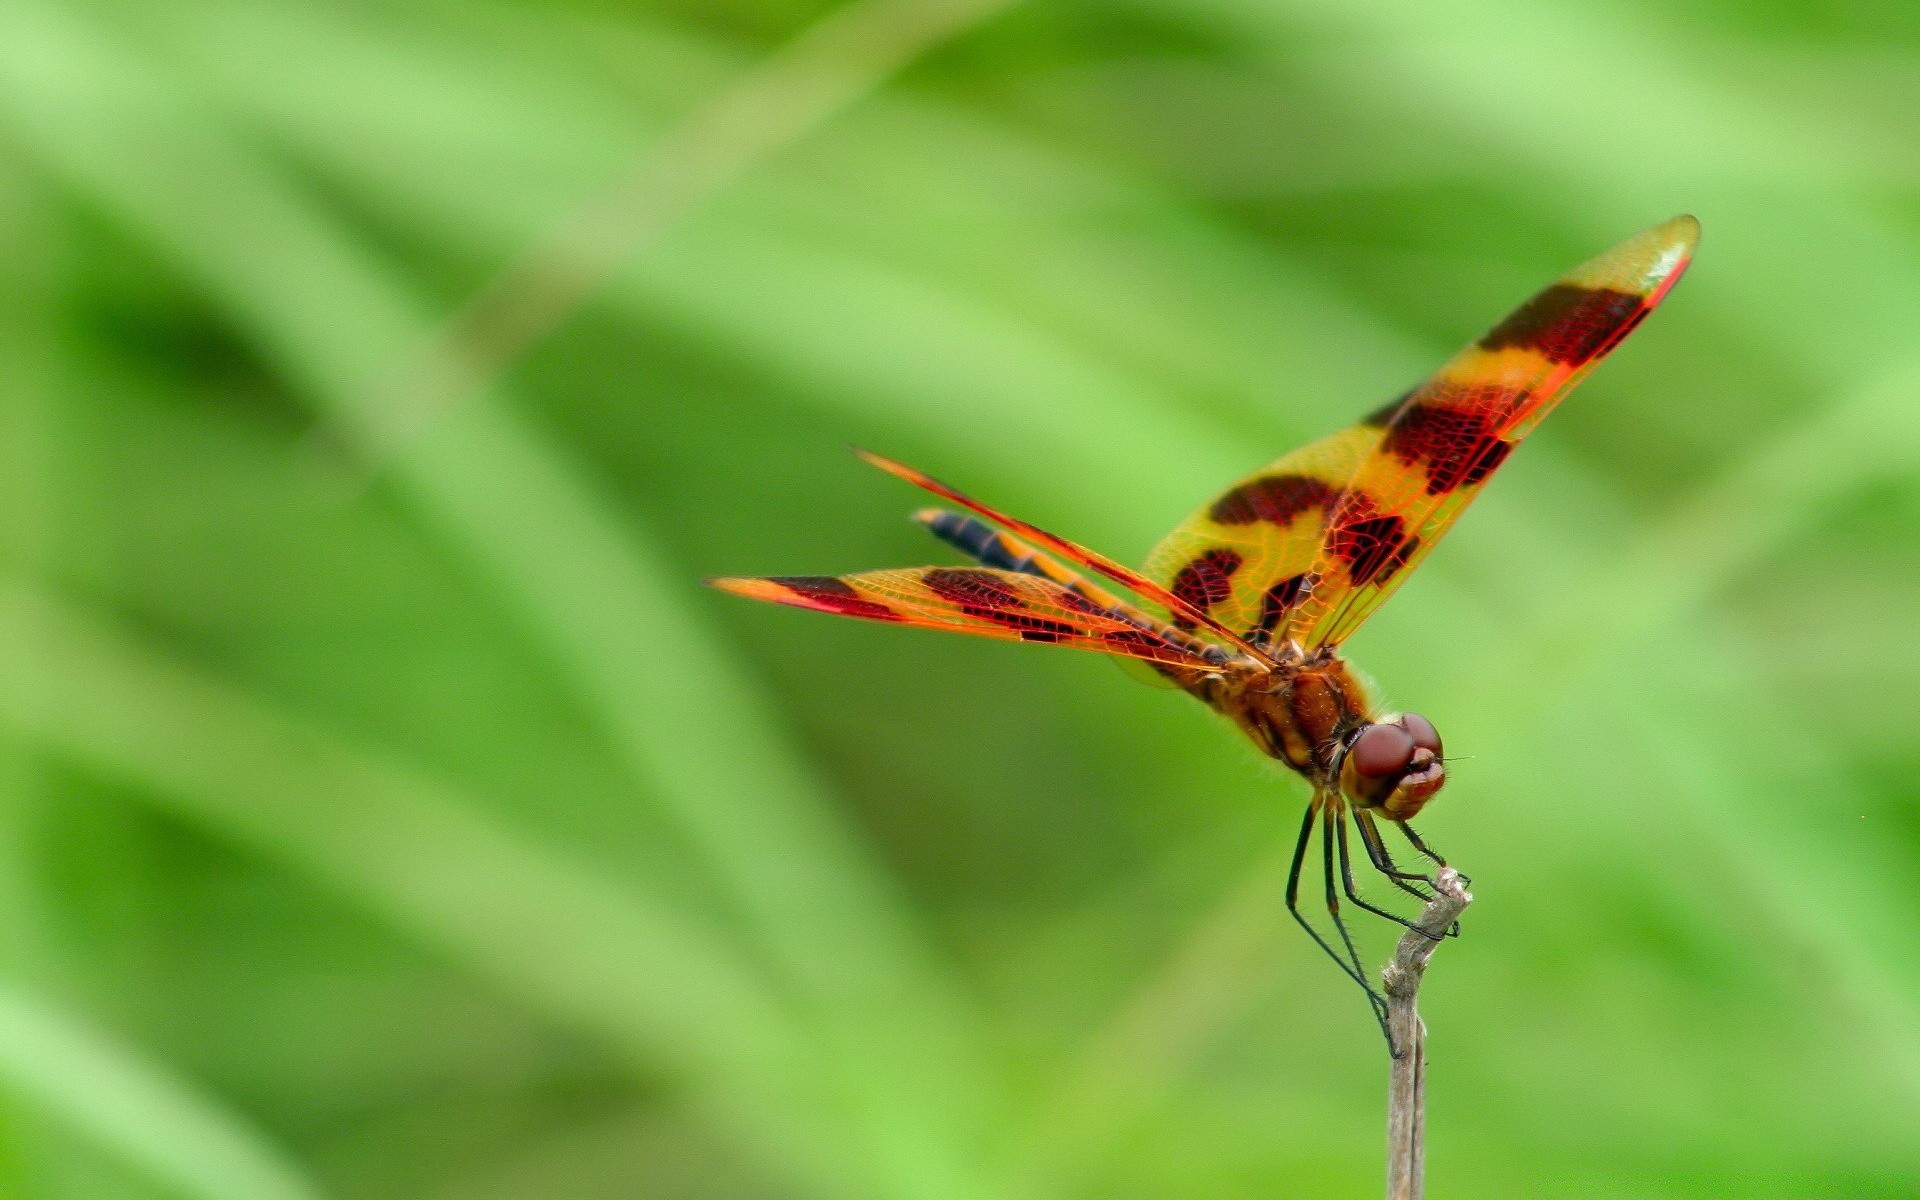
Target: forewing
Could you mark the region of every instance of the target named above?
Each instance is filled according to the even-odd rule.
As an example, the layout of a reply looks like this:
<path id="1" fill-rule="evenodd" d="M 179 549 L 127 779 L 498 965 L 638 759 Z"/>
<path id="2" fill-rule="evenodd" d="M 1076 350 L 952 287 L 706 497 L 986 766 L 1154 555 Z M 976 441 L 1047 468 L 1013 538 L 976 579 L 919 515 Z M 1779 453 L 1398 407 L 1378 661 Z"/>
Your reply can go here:
<path id="1" fill-rule="evenodd" d="M 1148 557 L 1148 573 L 1180 598 L 1254 640 L 1295 640 L 1308 648 L 1341 643 L 1383 602 L 1439 540 L 1511 451 L 1572 387 L 1656 306 L 1682 273 L 1698 237 L 1697 222 L 1682 216 L 1637 236 L 1571 272 L 1522 306 L 1419 387 L 1355 425 L 1291 453 L 1235 486 L 1182 523 Z"/>
<path id="2" fill-rule="evenodd" d="M 1170 642 L 1044 577 L 1008 571 L 969 567 L 924 567 L 857 573 L 852 575 L 713 579 L 711 585 L 737 595 L 846 616 L 1001 639 L 1062 645 L 1169 666 L 1208 671 L 1219 669 L 1210 659 Z"/>
<path id="3" fill-rule="evenodd" d="M 1290 633 L 1306 647 L 1340 644 L 1366 620 L 1435 546 L 1524 437 L 1658 305 L 1685 270 L 1698 239 L 1699 224 L 1688 215 L 1654 227 L 1580 266 L 1530 299 L 1403 400 L 1384 423 L 1377 450 L 1365 458 L 1339 500 L 1313 573 L 1339 584 L 1318 588 L 1291 615 Z"/>
<path id="4" fill-rule="evenodd" d="M 1146 572 L 1176 595 L 1252 641 L 1284 641 L 1291 616 L 1317 584 L 1312 573 L 1320 554 L 1329 515 L 1362 463 L 1380 447 L 1381 428 L 1363 422 L 1293 451 L 1244 479 L 1184 520 L 1147 555 Z M 1174 614 L 1175 625 L 1186 628 L 1192 623 Z"/>

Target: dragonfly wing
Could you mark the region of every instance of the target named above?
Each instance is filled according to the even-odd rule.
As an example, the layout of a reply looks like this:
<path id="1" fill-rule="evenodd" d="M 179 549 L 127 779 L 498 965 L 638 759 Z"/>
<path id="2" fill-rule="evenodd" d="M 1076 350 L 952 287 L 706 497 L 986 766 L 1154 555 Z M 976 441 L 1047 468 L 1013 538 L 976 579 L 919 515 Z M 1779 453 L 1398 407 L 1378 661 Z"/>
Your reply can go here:
<path id="1" fill-rule="evenodd" d="M 1314 575 L 1330 518 L 1347 482 L 1380 446 L 1379 426 L 1363 422 L 1291 452 L 1233 486 L 1187 518 L 1148 553 L 1145 571 L 1175 594 L 1252 641 L 1279 643 L 1286 638 L 1290 617 L 1319 584 Z M 1186 628 L 1192 623 L 1175 614 L 1173 623 Z"/>
<path id="2" fill-rule="evenodd" d="M 1293 615 L 1293 636 L 1308 648 L 1343 642 L 1392 594 L 1440 540 L 1515 448 L 1554 407 L 1662 301 L 1690 262 L 1699 234 L 1698 221 L 1684 215 L 1654 227 L 1583 264 L 1531 298 L 1402 401 L 1383 424 L 1378 451 L 1366 458 L 1347 487 L 1314 570 L 1344 583 L 1307 599 Z"/>
<path id="3" fill-rule="evenodd" d="M 1178 668 L 1217 671 L 1219 663 L 1127 619 L 1124 613 L 1103 609 L 1079 593 L 1043 577 L 1017 572 L 971 567 L 919 567 L 834 576 L 723 578 L 708 580 L 713 587 L 755 599 L 853 617 L 992 638 L 1063 645 Z"/>
<path id="4" fill-rule="evenodd" d="M 1698 222 L 1683 216 L 1646 231 L 1569 273 L 1523 305 L 1419 387 L 1353 426 L 1296 451 L 1236 485 L 1179 526 L 1149 555 L 1148 572 L 1179 596 L 1249 637 L 1297 641 L 1309 649 L 1343 642 L 1392 593 L 1436 544 L 1524 436 L 1660 302 L 1685 269 L 1698 238 Z"/>
<path id="5" fill-rule="evenodd" d="M 1208 627 L 1209 632 L 1268 668 L 1275 664 L 1257 648 L 1243 640 L 1237 633 L 1163 588 L 1159 583 L 1099 553 L 996 510 L 946 484 L 901 463 L 864 450 L 855 452 L 871 465 L 955 503 L 1049 553 L 1086 568 L 1117 583 L 1149 603 L 1163 606 L 1181 620 L 1182 628 Z"/>
<path id="6" fill-rule="evenodd" d="M 1082 596 L 1107 612 L 1124 614 L 1125 619 L 1173 644 L 1225 662 L 1223 650 L 1163 623 L 1138 608 L 1099 587 L 1049 555 L 974 516 L 950 510 L 933 508 L 916 511 L 913 519 L 943 541 L 987 567 L 1044 577 Z M 1153 663 L 1117 656 L 1111 660 L 1126 673 L 1139 680 L 1159 686 L 1174 686 L 1174 682 Z"/>

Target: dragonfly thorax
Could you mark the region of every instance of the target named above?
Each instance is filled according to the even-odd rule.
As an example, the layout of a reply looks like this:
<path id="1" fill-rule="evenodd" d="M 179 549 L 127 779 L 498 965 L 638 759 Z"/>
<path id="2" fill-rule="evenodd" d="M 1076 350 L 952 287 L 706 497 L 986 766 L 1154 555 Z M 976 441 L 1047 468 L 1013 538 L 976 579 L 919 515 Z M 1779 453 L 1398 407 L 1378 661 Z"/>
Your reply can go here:
<path id="1" fill-rule="evenodd" d="M 1285 658 L 1275 670 L 1211 675 L 1191 691 L 1236 722 L 1261 749 L 1303 775 L 1319 789 L 1335 790 L 1350 803 L 1400 822 L 1411 818 L 1438 792 L 1445 778 L 1441 741 L 1433 725 L 1418 713 L 1376 718 L 1360 677 L 1335 655 L 1317 655 L 1310 659 Z"/>

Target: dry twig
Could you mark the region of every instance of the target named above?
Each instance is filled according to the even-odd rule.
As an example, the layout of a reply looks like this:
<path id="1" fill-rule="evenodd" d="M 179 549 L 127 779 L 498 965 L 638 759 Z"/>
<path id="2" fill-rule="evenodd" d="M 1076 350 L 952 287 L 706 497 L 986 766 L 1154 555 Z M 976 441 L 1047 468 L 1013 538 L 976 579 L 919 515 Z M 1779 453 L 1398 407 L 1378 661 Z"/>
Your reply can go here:
<path id="1" fill-rule="evenodd" d="M 1387 1200 L 1422 1200 L 1424 1193 L 1424 1122 L 1425 1028 L 1417 1012 L 1417 995 L 1428 961 L 1439 944 L 1438 936 L 1453 926 L 1473 898 L 1465 889 L 1466 879 L 1451 868 L 1441 868 L 1435 876 L 1436 894 L 1423 911 L 1416 930 L 1409 930 L 1401 939 L 1383 973 L 1389 1028 L 1398 1053 L 1391 1065 L 1388 1124 Z"/>

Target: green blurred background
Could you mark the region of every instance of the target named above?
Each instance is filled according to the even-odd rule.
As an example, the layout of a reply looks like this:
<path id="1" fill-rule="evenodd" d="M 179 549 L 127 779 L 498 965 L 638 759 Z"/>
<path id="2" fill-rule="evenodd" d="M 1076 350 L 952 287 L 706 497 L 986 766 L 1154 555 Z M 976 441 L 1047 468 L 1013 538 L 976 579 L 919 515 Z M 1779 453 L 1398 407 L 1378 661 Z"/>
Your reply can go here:
<path id="1" fill-rule="evenodd" d="M 1920 835 L 1914 711 L 1920 663 L 1920 10 L 1901 5 L 1522 0 L 656 0 L 6 0 L 0 34 L 0 1194 L 18 1197 L 435 1200 L 1153 1200 L 1376 1195 L 1386 1057 L 1360 999 L 1286 919 L 1278 892 L 1302 791 L 1194 702 L 1132 683 L 1093 658 L 758 608 L 698 587 L 713 572 L 817 573 L 951 560 L 903 518 L 921 499 L 845 455 L 850 441 L 900 456 L 1029 518 L 1128 559 L 1233 476 L 1379 405 L 1560 270 L 1679 210 L 1703 219 L 1702 254 L 1667 306 L 1548 423 L 1408 588 L 1348 648 L 1395 703 L 1432 716 L 1462 760 L 1423 829 L 1475 878 L 1478 904 L 1430 978 L 1432 1192 L 1462 1198 L 1920 1196 Z"/>

